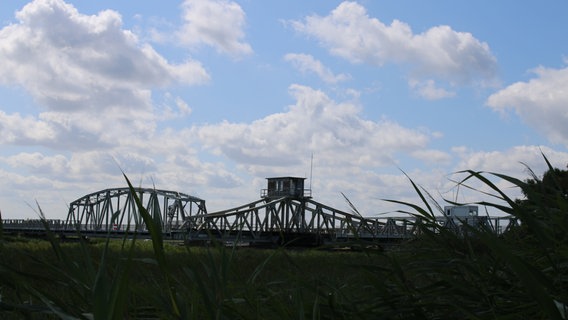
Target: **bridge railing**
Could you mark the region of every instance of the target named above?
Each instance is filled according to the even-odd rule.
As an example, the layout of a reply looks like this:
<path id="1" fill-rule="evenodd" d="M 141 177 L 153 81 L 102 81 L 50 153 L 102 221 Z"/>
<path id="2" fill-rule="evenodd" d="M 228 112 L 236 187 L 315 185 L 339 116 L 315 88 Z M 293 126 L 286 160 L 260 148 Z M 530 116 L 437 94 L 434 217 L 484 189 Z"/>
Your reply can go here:
<path id="1" fill-rule="evenodd" d="M 295 194 L 296 192 L 294 189 L 278 190 L 261 189 L 260 192 L 260 197 L 263 198 L 270 196 L 271 197 L 285 197 L 290 196 Z M 303 198 L 311 198 L 312 194 L 312 190 L 310 189 L 303 189 L 302 194 Z"/>
<path id="2" fill-rule="evenodd" d="M 12 229 L 31 230 L 45 230 L 46 224 L 50 230 L 56 230 L 63 229 L 65 224 L 64 221 L 55 219 L 48 219 L 44 220 L 38 219 L 3 219 L 2 222 L 4 229 L 8 230 Z"/>
<path id="3" fill-rule="evenodd" d="M 50 231 L 57 232 L 63 231 L 70 232 L 76 231 L 83 232 L 118 232 L 122 233 L 127 232 L 146 232 L 148 231 L 145 225 L 125 224 L 68 224 L 65 220 L 51 219 L 44 220 L 38 219 L 2 219 L 2 225 L 4 230 L 9 231 L 45 231 L 47 226 Z M 171 224 L 170 231 L 176 231 L 182 229 L 182 222 Z"/>

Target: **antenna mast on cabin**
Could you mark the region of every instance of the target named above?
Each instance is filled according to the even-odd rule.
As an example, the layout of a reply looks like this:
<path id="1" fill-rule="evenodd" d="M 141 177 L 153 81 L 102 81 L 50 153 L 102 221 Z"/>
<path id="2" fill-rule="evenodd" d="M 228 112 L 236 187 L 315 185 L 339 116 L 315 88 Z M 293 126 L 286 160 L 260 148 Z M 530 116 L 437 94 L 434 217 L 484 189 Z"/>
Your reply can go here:
<path id="1" fill-rule="evenodd" d="M 310 180 L 309 180 L 310 182 L 309 187 L 311 193 L 312 187 L 312 183 L 313 167 L 313 151 L 311 155 L 310 172 Z"/>

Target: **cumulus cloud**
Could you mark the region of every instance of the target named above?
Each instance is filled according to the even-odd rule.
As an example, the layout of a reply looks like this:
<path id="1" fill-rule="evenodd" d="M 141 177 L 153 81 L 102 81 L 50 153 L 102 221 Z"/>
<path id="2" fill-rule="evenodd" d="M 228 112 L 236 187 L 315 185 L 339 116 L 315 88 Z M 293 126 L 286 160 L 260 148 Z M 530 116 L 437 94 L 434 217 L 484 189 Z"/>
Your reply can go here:
<path id="1" fill-rule="evenodd" d="M 192 109 L 185 100 L 180 97 L 175 97 L 168 93 L 167 92 L 162 103 L 156 105 L 155 107 L 158 119 L 164 121 L 172 119 L 180 118 L 189 116 L 192 112 Z"/>
<path id="2" fill-rule="evenodd" d="M 56 175 L 60 175 L 65 173 L 68 167 L 68 161 L 63 155 L 47 156 L 37 152 L 33 153 L 20 153 L 1 160 L 14 168 L 22 168 L 27 169 L 34 174 L 38 174 L 46 176 Z"/>
<path id="3" fill-rule="evenodd" d="M 172 84 L 199 85 L 209 80 L 209 75 L 198 62 L 190 61 L 176 65 L 169 63 L 150 46 L 139 41 L 135 34 L 122 28 L 121 16 L 116 11 L 106 10 L 94 15 L 84 15 L 71 5 L 61 0 L 37 0 L 28 4 L 16 13 L 17 22 L 0 29 L 0 84 L 22 86 L 46 110 L 36 116 L 21 116 L 17 114 L 0 114 L 1 142 L 28 145 L 33 144 L 61 148 L 81 149 L 87 145 L 91 148 L 106 146 L 117 143 L 116 137 L 123 137 L 130 134 L 143 135 L 151 134 L 156 127 L 152 99 L 152 89 Z M 180 114 L 187 114 L 189 110 L 187 106 L 179 103 Z"/>
<path id="4" fill-rule="evenodd" d="M 568 115 L 567 109 L 568 103 L 568 92 L 566 88 L 568 85 L 568 68 L 558 69 L 552 69 L 540 67 L 533 71 L 537 78 L 532 79 L 527 82 L 517 82 L 490 96 L 487 101 L 487 105 L 495 110 L 504 111 L 511 109 L 526 123 L 545 135 L 551 141 L 555 143 L 561 143 L 568 147 Z"/>
<path id="5" fill-rule="evenodd" d="M 548 147 L 530 146 L 516 146 L 505 150 L 487 151 L 481 152 L 462 147 L 453 150 L 460 160 L 456 166 L 457 170 L 462 170 L 469 169 L 479 171 L 495 172 L 512 175 L 519 178 L 524 178 L 518 174 L 523 171 L 526 165 L 537 173 L 543 173 L 547 168 L 546 164 L 543 157 L 543 153 L 549 159 L 554 167 L 563 168 L 568 164 L 568 154 L 554 150 Z M 528 179 L 528 172 L 525 172 Z"/>
<path id="6" fill-rule="evenodd" d="M 0 143 L 5 144 L 12 144 L 27 145 L 47 143 L 55 140 L 57 133 L 51 124 L 45 121 L 39 121 L 33 117 L 29 116 L 22 116 L 17 113 L 9 115 L 0 110 Z"/>
<path id="7" fill-rule="evenodd" d="M 178 33 L 178 37 L 181 42 L 190 47 L 195 47 L 203 44 L 214 48 L 219 52 L 235 57 L 239 57 L 253 53 L 251 46 L 244 40 L 245 36 L 244 28 L 246 24 L 246 15 L 240 6 L 235 2 L 223 0 L 186 0 L 182 5 L 184 24 Z"/>
<path id="8" fill-rule="evenodd" d="M 178 82 L 197 84 L 207 81 L 209 77 L 207 73 L 199 63 L 192 61 L 179 65 L 171 65 L 149 45 L 141 43 L 133 33 L 123 29 L 120 15 L 113 11 L 107 10 L 91 16 L 81 14 L 71 5 L 59 0 L 35 0 L 16 13 L 18 23 L 7 26 L 0 30 L 0 58 L 3 62 L 0 66 L 0 82 L 6 84 L 18 84 L 23 86 L 42 104 L 51 110 L 102 109 L 117 104 L 123 105 L 131 100 L 136 106 L 140 100 L 138 90 Z"/>
<path id="9" fill-rule="evenodd" d="M 328 166 L 357 166 L 368 167 L 388 165 L 393 163 L 392 157 L 394 153 L 424 148 L 431 138 L 427 135 L 401 126 L 394 122 L 387 120 L 374 121 L 363 119 L 360 115 L 360 106 L 347 102 L 339 103 L 332 100 L 323 92 L 300 85 L 291 85 L 290 92 L 297 102 L 286 112 L 273 114 L 248 124 L 224 122 L 217 125 L 209 125 L 196 128 L 196 134 L 204 145 L 218 154 L 222 154 L 243 165 L 257 165 L 289 167 L 303 164 L 306 156 L 313 152 Z"/>
<path id="10" fill-rule="evenodd" d="M 110 176 L 120 180 L 121 172 L 133 173 L 137 174 L 147 172 L 154 172 L 156 169 L 156 165 L 153 159 L 146 155 L 126 150 L 103 151 L 96 150 L 90 151 L 75 152 L 70 157 L 62 154 L 47 155 L 39 152 L 26 153 L 28 152 L 23 152 L 6 157 L 0 157 L 0 162 L 9 165 L 10 167 L 19 171 L 26 171 L 35 176 L 50 178 L 59 182 L 82 181 L 87 177 L 91 182 L 108 180 Z"/>
<path id="11" fill-rule="evenodd" d="M 395 63 L 409 68 L 411 81 L 439 80 L 448 82 L 453 85 L 470 84 L 491 84 L 495 81 L 496 60 L 487 44 L 476 39 L 471 33 L 454 31 L 450 26 L 435 26 L 422 33 L 415 34 L 409 25 L 401 21 L 395 20 L 389 25 L 369 16 L 364 7 L 354 2 L 343 2 L 327 16 L 312 15 L 307 17 L 302 21 L 294 21 L 290 24 L 298 31 L 315 38 L 334 55 L 344 58 L 353 63 L 363 63 L 380 66 L 386 63 Z"/>
<path id="12" fill-rule="evenodd" d="M 295 67 L 299 70 L 304 73 L 314 73 L 324 81 L 332 84 L 347 80 L 351 77 L 346 74 L 341 74 L 335 75 L 330 69 L 326 67 L 318 60 L 316 60 L 313 56 L 306 54 L 302 54 L 290 53 L 285 55 L 284 59 L 289 62 Z"/>
<path id="13" fill-rule="evenodd" d="M 432 79 L 420 82 L 413 80 L 409 81 L 410 86 L 422 97 L 428 100 L 436 100 L 445 98 L 455 96 L 455 92 L 449 91 L 443 88 L 437 87 L 435 82 Z"/>

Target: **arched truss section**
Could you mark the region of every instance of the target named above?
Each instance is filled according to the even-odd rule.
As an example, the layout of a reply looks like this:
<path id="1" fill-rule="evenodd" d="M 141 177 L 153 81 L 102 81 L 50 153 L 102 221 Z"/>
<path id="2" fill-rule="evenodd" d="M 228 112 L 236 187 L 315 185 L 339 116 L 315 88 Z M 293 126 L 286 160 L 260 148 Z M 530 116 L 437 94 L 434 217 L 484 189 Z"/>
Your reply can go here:
<path id="1" fill-rule="evenodd" d="M 146 231 L 147 229 L 134 198 L 129 188 L 117 188 L 103 190 L 90 194 L 71 202 L 66 222 L 67 228 L 84 231 Z M 207 213 L 204 200 L 180 192 L 145 188 L 134 188 L 137 196 L 154 221 L 159 222 L 163 233 L 179 229 L 186 219 L 194 215 L 201 215 Z"/>

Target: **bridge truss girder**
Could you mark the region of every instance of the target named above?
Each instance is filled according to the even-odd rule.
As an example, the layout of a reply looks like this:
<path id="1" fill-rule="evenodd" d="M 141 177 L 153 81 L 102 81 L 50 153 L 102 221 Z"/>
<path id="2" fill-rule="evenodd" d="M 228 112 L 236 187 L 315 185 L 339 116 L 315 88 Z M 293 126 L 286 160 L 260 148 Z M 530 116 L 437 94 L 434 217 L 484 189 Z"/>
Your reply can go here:
<path id="1" fill-rule="evenodd" d="M 349 239 L 401 239 L 410 237 L 416 232 L 413 226 L 408 220 L 401 218 L 377 219 L 367 218 L 335 209 L 308 198 L 300 198 L 284 197 L 276 200 L 260 200 L 235 208 L 209 214 L 195 215 L 188 218 L 185 225 L 188 231 L 187 238 L 191 240 L 208 239 L 212 236 L 218 239 L 257 242 L 269 241 L 278 235 L 308 234 L 329 241 L 337 241 Z"/>
<path id="2" fill-rule="evenodd" d="M 84 231 L 146 231 L 147 228 L 141 216 L 133 194 L 129 188 L 116 188 L 103 190 L 89 194 L 71 202 L 65 226 L 69 229 Z M 194 215 L 206 214 L 205 200 L 200 199 L 180 192 L 147 188 L 134 188 L 135 193 L 154 221 L 158 222 L 163 233 L 178 230 L 185 220 Z"/>

